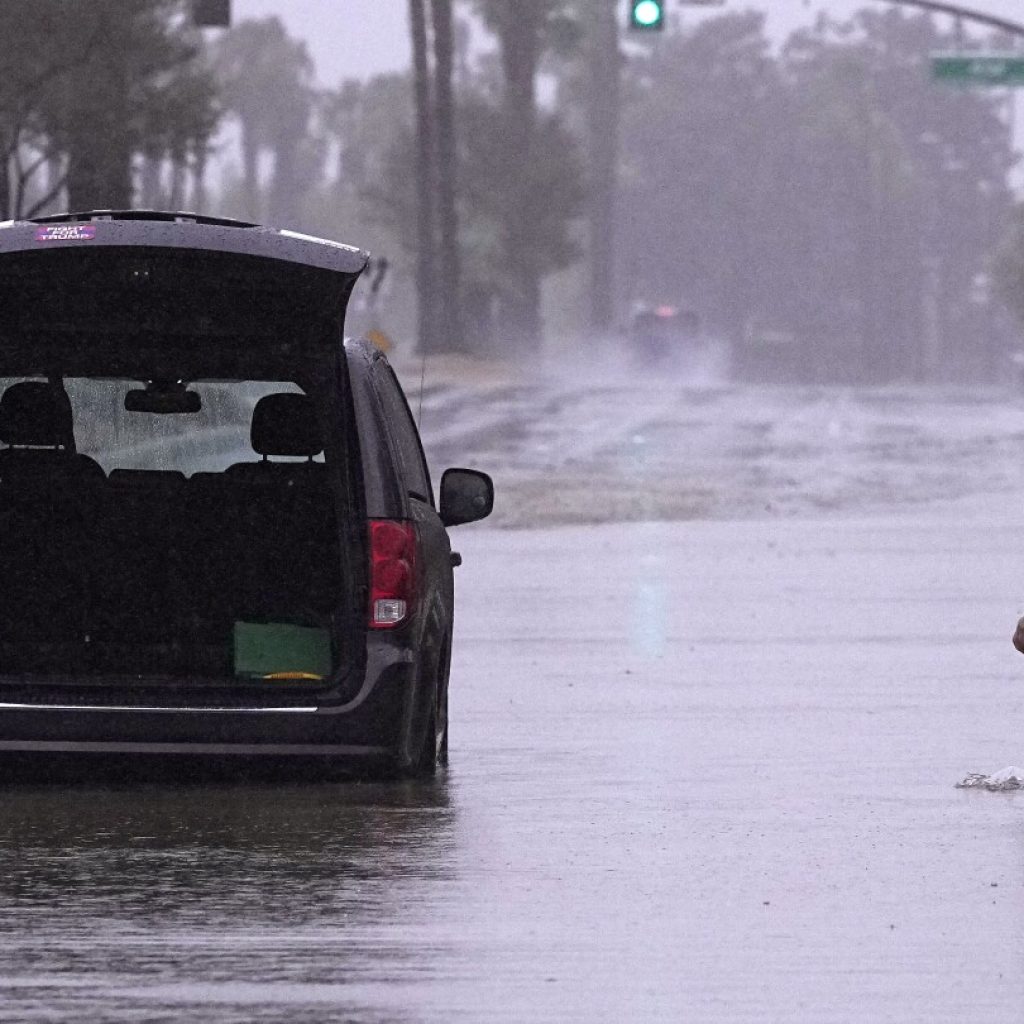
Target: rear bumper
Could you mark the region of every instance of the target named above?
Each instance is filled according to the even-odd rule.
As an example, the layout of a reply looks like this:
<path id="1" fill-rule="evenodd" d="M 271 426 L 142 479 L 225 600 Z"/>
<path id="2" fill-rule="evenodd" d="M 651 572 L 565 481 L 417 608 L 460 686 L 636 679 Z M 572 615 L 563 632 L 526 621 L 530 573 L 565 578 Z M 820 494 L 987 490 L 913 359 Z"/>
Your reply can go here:
<path id="1" fill-rule="evenodd" d="M 33 705 L 0 702 L 0 754 L 132 755 L 261 758 L 323 758 L 358 761 L 382 761 L 399 756 L 403 748 L 404 731 L 415 672 L 411 654 L 393 649 L 384 657 L 370 657 L 363 686 L 354 699 L 345 704 L 303 707 L 248 707 L 244 708 L 111 706 L 92 704 Z"/>
<path id="2" fill-rule="evenodd" d="M 181 743 L 149 742 L 130 742 L 20 739 L 0 741 L 0 754 L 5 753 L 124 755 L 128 754 L 163 755 L 190 755 L 204 757 L 319 757 L 384 760 L 394 755 L 392 747 L 348 744 L 284 744 L 271 742 L 256 744 L 226 743 L 222 744 L 193 742 Z"/>

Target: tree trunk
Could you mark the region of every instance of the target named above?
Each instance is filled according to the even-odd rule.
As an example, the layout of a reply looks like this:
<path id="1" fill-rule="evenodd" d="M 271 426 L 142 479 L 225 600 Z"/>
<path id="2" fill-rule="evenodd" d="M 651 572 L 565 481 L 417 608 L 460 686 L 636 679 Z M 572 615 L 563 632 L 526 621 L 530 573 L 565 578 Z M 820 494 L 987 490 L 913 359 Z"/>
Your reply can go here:
<path id="1" fill-rule="evenodd" d="M 503 185 L 506 197 L 503 231 L 506 262 L 509 274 L 502 297 L 502 324 L 505 335 L 502 341 L 520 352 L 536 352 L 541 346 L 540 276 L 532 256 L 533 227 L 528 212 L 533 205 L 525 170 L 531 160 L 537 112 L 536 85 L 544 12 L 541 0 L 518 0 L 515 4 L 505 3 L 497 10 L 504 84 L 504 110 L 510 136 L 510 151 L 518 155 Z"/>
<path id="2" fill-rule="evenodd" d="M 290 133 L 285 132 L 275 141 L 273 174 L 270 183 L 268 201 L 268 218 L 270 223 L 276 226 L 295 229 L 298 221 L 297 208 L 297 189 L 295 183 L 295 167 L 297 150 L 301 143 L 301 138 L 291 137 Z"/>
<path id="3" fill-rule="evenodd" d="M 426 354 L 438 351 L 436 250 L 434 209 L 436 170 L 425 0 L 409 0 L 410 26 L 412 40 L 416 129 L 417 247 L 416 285 L 417 289 L 418 321 L 417 351 Z"/>
<path id="4" fill-rule="evenodd" d="M 11 180 L 10 167 L 11 163 L 10 150 L 6 138 L 0 138 L 0 222 L 11 218 Z"/>
<path id="5" fill-rule="evenodd" d="M 90 104 L 82 117 L 76 117 L 68 141 L 69 166 L 67 183 L 69 207 L 74 211 L 101 209 L 126 210 L 132 208 L 133 190 L 131 167 L 132 154 L 126 127 L 128 120 L 127 72 L 124 53 L 120 49 L 117 37 L 107 41 L 102 58 L 95 62 L 96 74 L 102 76 L 95 89 L 105 100 L 100 108 L 90 96 Z"/>
<path id="6" fill-rule="evenodd" d="M 439 230 L 437 315 L 438 319 L 438 347 L 447 350 L 463 350 L 465 346 L 462 330 L 461 293 L 461 275 L 456 198 L 458 174 L 454 101 L 453 97 L 454 43 L 452 0 L 432 0 L 434 38 L 437 175 L 437 203 Z"/>
<path id="7" fill-rule="evenodd" d="M 204 139 L 196 148 L 193 157 L 191 172 L 192 177 L 190 207 L 194 212 L 202 214 L 207 212 L 207 197 L 206 180 L 208 153 L 207 144 Z"/>
<path id="8" fill-rule="evenodd" d="M 158 209 L 162 204 L 162 173 L 163 155 L 155 154 L 144 154 L 140 179 L 140 198 L 142 209 Z"/>
<path id="9" fill-rule="evenodd" d="M 246 217 L 253 221 L 258 222 L 262 221 L 259 188 L 259 149 L 256 139 L 255 131 L 250 125 L 242 121 L 241 144 L 243 163 L 243 172 L 246 203 Z"/>
<path id="10" fill-rule="evenodd" d="M 615 316 L 614 262 L 615 239 L 615 220 L 619 147 L 621 55 L 619 50 L 617 0 L 597 0 L 591 21 L 588 51 L 589 77 L 588 125 L 590 158 L 589 201 L 588 215 L 590 262 L 590 325 L 596 331 L 607 333 L 613 327 Z"/>
<path id="11" fill-rule="evenodd" d="M 103 133 L 91 138 L 84 133 L 74 138 L 69 146 L 68 199 L 70 209 L 74 211 L 101 209 L 125 210 L 132 208 L 133 190 L 131 180 L 131 156 L 127 149 L 113 138 L 113 133 Z"/>
<path id="12" fill-rule="evenodd" d="M 184 159 L 181 155 L 177 155 L 172 158 L 170 174 L 170 185 L 168 203 L 168 208 L 173 211 L 180 211 L 184 209 L 185 187 L 187 171 Z"/>

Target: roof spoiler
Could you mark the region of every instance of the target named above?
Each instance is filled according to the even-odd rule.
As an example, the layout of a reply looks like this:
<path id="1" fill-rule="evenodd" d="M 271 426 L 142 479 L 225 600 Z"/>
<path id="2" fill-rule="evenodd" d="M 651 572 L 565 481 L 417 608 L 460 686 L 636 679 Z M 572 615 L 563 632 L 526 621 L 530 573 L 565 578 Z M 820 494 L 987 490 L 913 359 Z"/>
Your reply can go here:
<path id="1" fill-rule="evenodd" d="M 364 250 L 337 242 L 286 229 L 276 229 L 240 221 L 184 212 L 137 210 L 125 211 L 95 210 L 76 213 L 68 213 L 22 221 L 17 220 L 0 223 L 0 254 L 69 247 L 149 247 L 229 253 L 279 260 L 349 276 L 351 285 L 366 266 L 370 255 Z"/>

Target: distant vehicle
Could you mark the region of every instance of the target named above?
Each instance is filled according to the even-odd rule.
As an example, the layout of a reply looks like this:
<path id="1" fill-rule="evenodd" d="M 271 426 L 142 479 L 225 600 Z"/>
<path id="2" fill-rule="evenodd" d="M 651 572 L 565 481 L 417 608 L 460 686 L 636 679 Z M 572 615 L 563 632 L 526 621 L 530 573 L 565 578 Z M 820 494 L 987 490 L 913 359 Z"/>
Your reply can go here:
<path id="1" fill-rule="evenodd" d="M 454 468 L 443 474 L 437 505 L 416 427 L 394 372 L 382 352 L 366 342 L 342 343 L 346 304 L 368 256 L 358 249 L 285 231 L 194 215 L 107 211 L 6 223 L 0 231 L 0 525 L 0 756 L 40 761 L 114 754 L 187 765 L 207 756 L 240 764 L 255 757 L 319 768 L 368 768 L 413 776 L 430 776 L 447 749 L 454 564 L 446 528 L 484 518 L 492 511 L 493 485 L 484 473 Z"/>
<path id="2" fill-rule="evenodd" d="M 686 359 L 702 344 L 700 316 L 692 310 L 665 305 L 652 308 L 642 307 L 635 312 L 630 323 L 629 337 L 632 353 L 645 363 L 659 364 Z"/>

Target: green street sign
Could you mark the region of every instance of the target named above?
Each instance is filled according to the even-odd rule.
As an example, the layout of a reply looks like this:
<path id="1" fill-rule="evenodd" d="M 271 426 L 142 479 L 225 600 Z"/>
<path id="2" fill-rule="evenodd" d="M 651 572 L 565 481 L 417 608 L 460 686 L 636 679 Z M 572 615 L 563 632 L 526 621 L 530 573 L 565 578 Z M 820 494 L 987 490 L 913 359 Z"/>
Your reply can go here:
<path id="1" fill-rule="evenodd" d="M 997 87 L 1009 87 L 1024 86 L 1024 54 L 942 54 L 931 57 L 933 79 L 956 84 Z"/>

